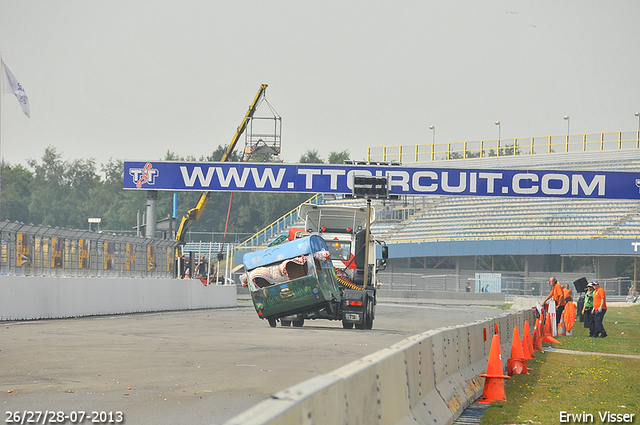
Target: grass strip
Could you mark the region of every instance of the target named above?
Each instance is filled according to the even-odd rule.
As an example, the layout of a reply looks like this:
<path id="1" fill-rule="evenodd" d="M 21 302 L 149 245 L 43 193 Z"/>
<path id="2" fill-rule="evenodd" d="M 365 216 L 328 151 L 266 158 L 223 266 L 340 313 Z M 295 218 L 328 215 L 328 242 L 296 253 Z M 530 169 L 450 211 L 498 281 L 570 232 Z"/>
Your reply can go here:
<path id="1" fill-rule="evenodd" d="M 528 366 L 534 370 L 528 375 L 516 375 L 505 381 L 506 402 L 493 402 L 481 420 L 481 425 L 518 424 L 599 423 L 620 423 L 634 415 L 631 423 L 640 423 L 640 359 L 635 359 L 587 354 L 565 354 L 547 350 L 535 353 L 536 359 L 528 361 Z M 640 354 L 640 306 L 625 308 L 610 307 L 605 317 L 604 325 L 609 336 L 605 338 L 589 338 L 587 329 L 578 321 L 573 329 L 573 336 L 562 336 L 558 338 L 562 344 L 552 344 L 558 348 L 603 353 Z M 511 354 L 503 352 L 503 358 Z"/>

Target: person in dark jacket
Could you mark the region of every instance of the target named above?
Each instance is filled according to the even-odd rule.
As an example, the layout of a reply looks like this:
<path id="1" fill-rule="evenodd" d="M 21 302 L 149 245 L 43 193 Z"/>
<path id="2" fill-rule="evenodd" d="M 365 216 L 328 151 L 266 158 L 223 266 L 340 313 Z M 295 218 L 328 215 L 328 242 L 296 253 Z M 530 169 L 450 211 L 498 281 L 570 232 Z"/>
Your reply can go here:
<path id="1" fill-rule="evenodd" d="M 593 305 L 593 301 L 594 285 L 590 282 L 587 286 L 587 292 L 585 295 L 584 305 L 582 311 L 584 318 L 585 324 L 589 329 L 589 337 L 593 337 L 593 317 L 592 313 Z"/>

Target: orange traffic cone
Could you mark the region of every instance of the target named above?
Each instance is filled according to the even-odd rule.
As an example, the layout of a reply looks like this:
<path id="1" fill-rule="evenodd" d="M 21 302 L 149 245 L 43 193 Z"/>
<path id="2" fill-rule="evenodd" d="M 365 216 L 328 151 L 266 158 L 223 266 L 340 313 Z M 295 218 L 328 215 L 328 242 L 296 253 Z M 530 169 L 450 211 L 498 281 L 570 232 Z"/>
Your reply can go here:
<path id="1" fill-rule="evenodd" d="M 551 318 L 550 313 L 547 313 L 543 329 L 543 337 L 547 335 L 553 334 L 552 333 L 552 329 Z"/>
<path id="2" fill-rule="evenodd" d="M 540 319 L 536 319 L 536 324 L 534 328 L 533 343 L 533 347 L 535 351 L 542 351 L 542 344 L 541 329 L 542 325 Z"/>
<path id="3" fill-rule="evenodd" d="M 513 332 L 511 355 L 507 362 L 508 371 L 508 375 L 512 376 L 515 374 L 528 374 L 526 362 L 524 355 L 522 343 L 521 343 L 519 331 L 517 326 L 515 326 Z"/>
<path id="4" fill-rule="evenodd" d="M 506 396 L 504 388 L 504 379 L 509 379 L 510 377 L 503 374 L 499 336 L 494 334 L 491 344 L 486 374 L 479 375 L 486 378 L 482 398 L 477 402 L 482 403 L 491 403 L 499 400 L 506 401 Z"/>
<path id="5" fill-rule="evenodd" d="M 547 317 L 545 323 L 544 330 L 544 334 L 542 338 L 542 342 L 553 343 L 561 344 L 560 343 L 560 342 L 552 336 L 552 327 L 550 313 L 547 313 Z"/>
<path id="6" fill-rule="evenodd" d="M 528 320 L 525 320 L 524 324 L 523 341 L 523 348 L 525 360 L 529 360 L 534 359 L 534 349 L 529 326 Z"/>

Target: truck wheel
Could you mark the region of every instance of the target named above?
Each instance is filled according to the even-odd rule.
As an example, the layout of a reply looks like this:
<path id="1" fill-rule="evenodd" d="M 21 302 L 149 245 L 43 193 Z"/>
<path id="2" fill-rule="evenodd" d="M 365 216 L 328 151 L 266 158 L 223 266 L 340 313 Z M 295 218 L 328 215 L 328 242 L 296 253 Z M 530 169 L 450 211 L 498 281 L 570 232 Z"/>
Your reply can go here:
<path id="1" fill-rule="evenodd" d="M 370 321 L 368 318 L 364 328 L 368 330 L 371 330 L 373 326 L 373 320 L 371 319 Z"/>
<path id="2" fill-rule="evenodd" d="M 374 316 L 373 309 L 373 305 L 371 301 L 370 300 L 367 304 L 367 309 L 365 317 L 365 324 L 364 328 L 369 330 L 372 329 L 373 325 Z"/>
<path id="3" fill-rule="evenodd" d="M 372 329 L 373 325 L 373 319 L 368 317 L 367 316 L 366 321 L 364 328 L 365 329 L 369 330 Z"/>
<path id="4" fill-rule="evenodd" d="M 291 321 L 289 320 L 281 320 L 281 326 L 283 327 L 287 327 L 291 325 Z"/>
<path id="5" fill-rule="evenodd" d="M 277 321 L 276 323 L 276 319 L 273 319 L 269 318 L 268 321 L 271 328 L 276 327 Z"/>
<path id="6" fill-rule="evenodd" d="M 343 329 L 352 329 L 354 324 L 349 322 L 343 321 L 342 323 Z"/>
<path id="7" fill-rule="evenodd" d="M 303 318 L 296 320 L 292 321 L 293 328 L 294 327 L 302 327 L 304 323 L 304 318 Z"/>
<path id="8" fill-rule="evenodd" d="M 366 301 L 366 306 L 363 312 L 364 317 L 363 318 L 362 324 L 355 324 L 356 329 L 372 329 L 373 317 L 372 305 L 371 301 Z"/>

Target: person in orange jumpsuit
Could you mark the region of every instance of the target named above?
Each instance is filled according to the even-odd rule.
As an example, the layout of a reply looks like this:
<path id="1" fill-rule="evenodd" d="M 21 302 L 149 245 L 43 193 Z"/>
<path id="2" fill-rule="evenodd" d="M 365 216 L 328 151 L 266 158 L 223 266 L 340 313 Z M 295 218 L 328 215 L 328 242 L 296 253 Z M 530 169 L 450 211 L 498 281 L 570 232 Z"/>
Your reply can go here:
<path id="1" fill-rule="evenodd" d="M 593 325 L 594 323 L 593 335 L 590 336 L 603 338 L 608 336 L 603 326 L 603 319 L 605 314 L 607 310 L 606 299 L 606 294 L 604 289 L 599 285 L 597 281 L 593 282 L 595 288 L 593 296 Z"/>
<path id="2" fill-rule="evenodd" d="M 549 281 L 552 288 L 550 293 L 543 302 L 544 305 L 549 299 L 554 299 L 556 306 L 556 320 L 559 321 L 565 306 L 564 291 L 561 285 L 557 281 L 556 277 L 551 277 Z"/>
<path id="3" fill-rule="evenodd" d="M 564 297 L 565 301 L 565 306 L 566 304 L 566 303 L 572 301 L 572 291 L 569 285 L 570 284 L 566 284 L 563 290 Z"/>

